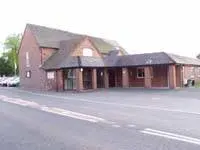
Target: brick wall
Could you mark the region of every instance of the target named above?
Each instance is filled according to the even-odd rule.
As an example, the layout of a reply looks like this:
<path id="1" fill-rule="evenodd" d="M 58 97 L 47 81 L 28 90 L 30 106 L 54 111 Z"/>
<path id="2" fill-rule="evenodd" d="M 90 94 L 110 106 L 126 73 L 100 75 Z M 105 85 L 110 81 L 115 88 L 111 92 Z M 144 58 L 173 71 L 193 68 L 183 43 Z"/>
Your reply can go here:
<path id="1" fill-rule="evenodd" d="M 196 81 L 200 82 L 200 67 L 195 67 L 195 81 Z"/>
<path id="2" fill-rule="evenodd" d="M 200 67 L 192 66 L 185 66 L 183 67 L 184 69 L 183 68 L 184 72 L 183 70 L 184 74 L 183 76 L 186 80 L 187 79 L 193 78 L 198 81 L 200 80 Z"/>
<path id="3" fill-rule="evenodd" d="M 129 74 L 129 86 L 132 87 L 144 87 L 144 78 L 137 78 L 137 68 L 136 67 L 134 68 L 128 68 Z"/>
<path id="4" fill-rule="evenodd" d="M 19 70 L 20 82 L 20 86 L 24 88 L 41 89 L 41 90 L 44 89 L 45 81 L 45 71 L 39 68 L 41 65 L 41 59 L 40 50 L 35 38 L 31 32 L 28 28 L 26 28 L 24 33 L 20 48 L 18 58 L 19 56 Z M 29 52 L 29 57 L 30 67 L 27 67 L 26 64 L 26 52 Z M 31 78 L 26 78 L 26 71 L 31 71 Z"/>
<path id="5" fill-rule="evenodd" d="M 101 57 L 101 54 L 99 52 L 93 45 L 88 38 L 85 38 L 79 45 L 71 54 L 71 56 L 83 56 L 83 48 L 91 48 L 93 51 L 92 50 L 93 54 L 91 54 L 95 57 Z"/>
<path id="6" fill-rule="evenodd" d="M 176 88 L 176 65 L 174 64 L 172 64 L 168 66 L 168 76 L 169 84 L 169 88 L 172 89 Z"/>
<path id="7" fill-rule="evenodd" d="M 183 80 L 182 77 L 182 66 L 178 65 L 180 66 L 176 66 L 176 86 L 178 87 L 182 87 Z"/>
<path id="8" fill-rule="evenodd" d="M 122 68 L 122 87 L 126 88 L 129 87 L 129 79 L 128 68 Z"/>
<path id="9" fill-rule="evenodd" d="M 64 77 L 63 70 L 57 70 L 56 74 L 57 86 L 57 90 L 59 91 L 63 91 L 64 89 Z"/>
<path id="10" fill-rule="evenodd" d="M 159 66 L 154 66 L 152 67 L 153 69 L 152 83 L 152 87 L 168 87 L 168 66 L 166 65 L 157 65 Z"/>

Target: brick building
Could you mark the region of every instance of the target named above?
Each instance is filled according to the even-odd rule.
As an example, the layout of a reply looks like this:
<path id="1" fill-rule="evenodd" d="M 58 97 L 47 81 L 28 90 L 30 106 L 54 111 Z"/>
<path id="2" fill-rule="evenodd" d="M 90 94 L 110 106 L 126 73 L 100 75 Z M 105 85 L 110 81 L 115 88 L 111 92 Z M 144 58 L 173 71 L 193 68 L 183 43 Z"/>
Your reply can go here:
<path id="1" fill-rule="evenodd" d="M 89 89 L 116 87 L 134 87 L 157 88 L 170 88 L 183 87 L 184 79 L 195 79 L 196 81 L 200 80 L 200 60 L 195 59 L 162 52 L 130 55 L 116 42 L 99 38 L 83 35 L 76 34 L 64 31 L 31 24 L 26 25 L 19 52 L 19 67 L 21 87 L 44 90 L 54 90 L 58 91 L 69 90 L 75 90 L 79 91 Z"/>

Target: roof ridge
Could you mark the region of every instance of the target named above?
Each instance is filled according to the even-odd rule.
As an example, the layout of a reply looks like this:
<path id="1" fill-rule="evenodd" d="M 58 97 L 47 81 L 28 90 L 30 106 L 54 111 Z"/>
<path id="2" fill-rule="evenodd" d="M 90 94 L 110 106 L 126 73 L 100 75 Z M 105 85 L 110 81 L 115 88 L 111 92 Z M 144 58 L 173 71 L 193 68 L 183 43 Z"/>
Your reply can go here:
<path id="1" fill-rule="evenodd" d="M 178 63 L 166 52 L 161 52 L 164 54 L 174 63 Z"/>
<path id="2" fill-rule="evenodd" d="M 94 45 L 99 48 L 100 52 L 103 53 L 107 53 L 115 47 L 118 46 L 123 54 L 127 54 L 127 52 L 117 41 L 109 39 L 106 39 L 99 37 L 92 36 L 84 34 L 75 33 L 68 31 L 56 28 L 39 25 L 28 23 L 25 25 L 32 31 L 38 42 L 40 47 L 47 47 L 54 48 L 58 48 L 59 44 L 57 43 L 63 39 L 68 39 L 80 36 L 83 37 L 88 37 L 92 40 Z"/>
<path id="3" fill-rule="evenodd" d="M 52 30 L 60 31 L 61 32 L 65 32 L 73 34 L 80 35 L 72 32 L 71 32 L 61 29 L 53 27 L 49 27 L 42 25 L 35 24 L 27 23 L 27 26 L 32 26 L 44 28 Z"/>
<path id="4" fill-rule="evenodd" d="M 72 32 L 66 30 L 53 27 L 50 27 L 42 25 L 35 24 L 27 23 L 28 27 L 29 25 L 32 26 L 39 27 L 49 29 L 58 31 L 65 32 L 77 35 L 90 37 L 93 38 L 97 38 L 102 40 L 106 40 L 113 41 L 117 42 L 117 41 L 109 39 L 102 38 L 97 36 L 93 36 L 85 34 L 80 34 Z M 111 45 L 111 44 L 106 41 L 105 42 L 107 43 Z"/>
<path id="5" fill-rule="evenodd" d="M 172 55 L 184 58 L 191 59 L 195 60 L 200 61 L 199 59 L 191 57 L 179 55 L 180 54 L 168 53 L 166 51 L 167 56 L 168 55 Z M 169 57 L 170 57 L 171 56 L 169 56 Z"/>
<path id="6" fill-rule="evenodd" d="M 149 52 L 147 53 L 138 53 L 134 54 L 122 55 L 123 56 L 132 56 L 143 55 L 156 54 L 161 54 L 166 52 Z"/>

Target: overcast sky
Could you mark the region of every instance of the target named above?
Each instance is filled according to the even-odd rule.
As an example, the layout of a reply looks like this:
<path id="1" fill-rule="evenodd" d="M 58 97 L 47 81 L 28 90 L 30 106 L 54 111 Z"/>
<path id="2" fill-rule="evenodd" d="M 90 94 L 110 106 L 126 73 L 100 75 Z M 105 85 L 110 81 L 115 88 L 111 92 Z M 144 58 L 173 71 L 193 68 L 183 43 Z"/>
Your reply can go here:
<path id="1" fill-rule="evenodd" d="M 85 34 L 116 40 L 130 53 L 139 53 L 161 51 L 169 52 L 187 56 L 195 57 L 200 51 L 200 0 L 97 0 L 20 0 L 2 0 L 0 7 L 0 42 L 3 42 L 7 35 L 14 33 L 23 33 L 26 23 L 30 23 L 48 26 L 57 28 L 77 33 Z"/>

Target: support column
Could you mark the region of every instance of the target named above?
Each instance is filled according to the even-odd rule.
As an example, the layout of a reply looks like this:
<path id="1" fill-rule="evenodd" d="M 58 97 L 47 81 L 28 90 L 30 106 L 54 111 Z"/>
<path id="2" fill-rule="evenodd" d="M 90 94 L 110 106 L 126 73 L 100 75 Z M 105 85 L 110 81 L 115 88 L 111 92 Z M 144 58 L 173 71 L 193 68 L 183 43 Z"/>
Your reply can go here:
<path id="1" fill-rule="evenodd" d="M 93 89 L 97 89 L 97 71 L 95 67 L 93 70 L 92 68 L 92 87 Z"/>
<path id="2" fill-rule="evenodd" d="M 57 91 L 63 91 L 64 89 L 64 79 L 62 78 L 64 78 L 63 74 L 63 70 L 57 70 L 56 73 L 56 81 L 57 87 Z"/>
<path id="3" fill-rule="evenodd" d="M 83 73 L 81 69 L 79 68 L 77 68 L 76 71 L 76 90 L 78 91 L 82 91 L 84 89 L 83 86 Z"/>
<path id="4" fill-rule="evenodd" d="M 168 74 L 169 84 L 169 88 L 172 89 L 176 88 L 176 66 L 174 65 L 169 65 Z"/>
<path id="5" fill-rule="evenodd" d="M 109 88 L 109 77 L 107 68 L 104 68 L 104 82 L 105 88 Z"/>
<path id="6" fill-rule="evenodd" d="M 184 66 L 181 66 L 181 87 L 184 87 Z"/>
<path id="7" fill-rule="evenodd" d="M 122 87 L 124 88 L 128 88 L 129 86 L 129 81 L 128 68 L 122 68 Z"/>
<path id="8" fill-rule="evenodd" d="M 118 69 L 116 67 L 114 70 L 115 83 L 115 87 L 118 87 Z"/>
<path id="9" fill-rule="evenodd" d="M 152 85 L 152 81 L 151 77 L 152 79 L 151 72 L 151 67 L 145 67 L 144 70 L 145 75 L 144 82 L 145 86 L 144 84 L 145 88 L 151 88 L 152 87 L 151 83 Z"/>

